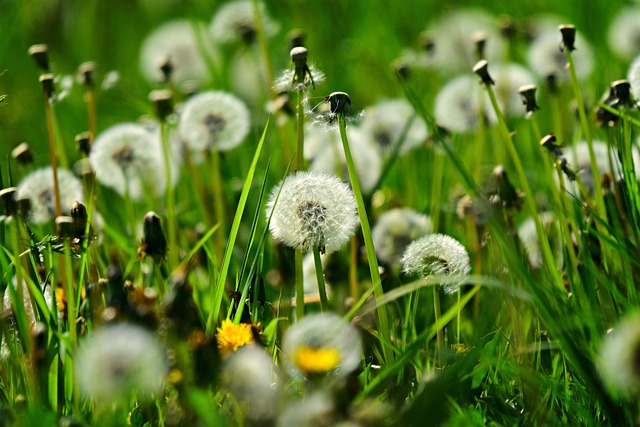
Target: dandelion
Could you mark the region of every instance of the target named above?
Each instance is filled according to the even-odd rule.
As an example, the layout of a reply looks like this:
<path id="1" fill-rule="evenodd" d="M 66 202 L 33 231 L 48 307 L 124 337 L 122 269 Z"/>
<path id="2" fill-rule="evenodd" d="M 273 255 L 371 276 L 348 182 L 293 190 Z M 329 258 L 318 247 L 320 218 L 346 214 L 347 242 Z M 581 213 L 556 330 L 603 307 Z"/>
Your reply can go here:
<path id="1" fill-rule="evenodd" d="M 267 76 L 267 72 L 265 64 L 260 55 L 260 51 L 255 47 L 236 51 L 230 60 L 229 69 L 230 81 L 232 92 L 237 95 L 248 103 L 254 106 L 258 105 L 268 95 Z"/>
<path id="2" fill-rule="evenodd" d="M 448 82 L 440 91 L 436 97 L 434 111 L 434 115 L 439 125 L 450 131 L 463 133 L 475 130 L 478 126 L 479 120 L 483 120 L 488 123 L 493 124 L 497 123 L 497 119 L 493 110 L 488 102 L 488 99 L 484 97 L 483 92 L 479 86 L 476 77 L 469 75 L 463 75 Z"/>
<path id="3" fill-rule="evenodd" d="M 284 337 L 282 348 L 285 363 L 292 376 L 297 376 L 301 375 L 305 377 L 331 375 L 337 378 L 344 378 L 360 366 L 362 357 L 362 346 L 360 337 L 355 327 L 336 314 L 330 313 L 316 313 L 305 317 L 289 329 Z"/>
<path id="4" fill-rule="evenodd" d="M 610 24 L 608 32 L 608 43 L 609 47 L 619 58 L 627 60 L 631 59 L 640 53 L 640 8 L 638 6 L 621 8 L 613 18 Z"/>
<path id="5" fill-rule="evenodd" d="M 372 236 L 378 259 L 390 266 L 398 267 L 403 254 L 406 248 L 411 242 L 432 232 L 432 226 L 431 219 L 426 215 L 420 213 L 408 208 L 396 208 L 388 211 L 381 215 L 372 230 Z"/>
<path id="6" fill-rule="evenodd" d="M 310 124 L 304 127 L 311 135 L 305 142 L 305 151 L 313 151 L 315 145 L 317 148 L 316 140 L 323 141 L 322 147 L 311 160 L 310 170 L 340 175 L 345 180 L 349 179 L 344 149 L 340 140 L 338 129 L 321 129 L 318 125 Z M 359 180 L 362 190 L 366 195 L 374 191 L 382 171 L 382 158 L 375 146 L 367 141 L 366 134 L 360 129 L 356 127 L 348 127 L 347 133 Z M 307 150 L 307 143 L 312 144 L 311 148 Z"/>
<path id="7" fill-rule="evenodd" d="M 53 172 L 50 166 L 36 170 L 24 177 L 17 188 L 17 195 L 16 199 L 29 198 L 31 208 L 29 219 L 33 224 L 42 224 L 48 222 L 56 216 L 53 182 Z M 57 170 L 60 193 L 60 200 L 62 212 L 69 213 L 75 201 L 83 201 L 83 192 L 82 183 L 72 172 L 59 168 Z"/>
<path id="8" fill-rule="evenodd" d="M 336 411 L 335 404 L 330 394 L 325 391 L 315 391 L 307 396 L 303 399 L 291 404 L 282 412 L 278 418 L 276 427 L 313 427 L 333 425 L 339 425 L 335 423 Z"/>
<path id="9" fill-rule="evenodd" d="M 273 85 L 273 90 L 277 92 L 303 91 L 308 89 L 311 85 L 315 90 L 315 84 L 323 82 L 325 78 L 325 74 L 316 69 L 314 65 L 307 65 L 307 49 L 301 46 L 296 46 L 291 51 L 291 57 L 294 68 L 285 70 L 276 80 Z"/>
<path id="10" fill-rule="evenodd" d="M 509 117 L 523 117 L 522 101 L 519 89 L 523 86 L 532 84 L 536 82 L 535 76 L 527 69 L 520 65 L 512 63 L 512 64 L 499 65 L 492 69 L 492 74 L 496 83 L 494 89 L 497 99 L 502 111 Z"/>
<path id="11" fill-rule="evenodd" d="M 134 392 L 139 396 L 147 396 L 161 392 L 164 380 L 168 372 L 167 356 L 165 350 L 152 333 L 141 327 L 131 324 L 122 323 L 102 327 L 80 342 L 74 360 L 74 368 L 79 389 L 82 394 L 100 404 L 106 404 L 126 401 Z"/>
<path id="12" fill-rule="evenodd" d="M 356 202 L 351 189 L 337 177 L 317 172 L 298 172 L 287 177 L 274 188 L 267 203 L 267 219 L 271 218 L 269 226 L 274 238 L 291 247 L 308 251 L 317 246 L 321 252 L 332 253 L 346 244 L 354 233 L 358 222 Z"/>
<path id="13" fill-rule="evenodd" d="M 412 275 L 416 274 L 422 277 L 427 277 L 431 275 L 467 276 L 470 271 L 470 262 L 468 254 L 463 245 L 455 239 L 447 235 L 439 234 L 430 234 L 411 243 L 406 249 L 401 261 L 405 274 Z M 450 294 L 458 290 L 460 285 L 459 282 L 450 282 L 445 284 L 445 291 Z"/>
<path id="14" fill-rule="evenodd" d="M 448 75 L 452 73 L 468 71 L 479 60 L 476 46 L 474 42 L 474 37 L 481 33 L 486 41 L 484 52 L 484 58 L 494 62 L 502 57 L 502 53 L 504 49 L 504 43 L 499 33 L 495 18 L 483 11 L 470 9 L 456 11 L 444 16 L 434 25 L 427 30 L 431 38 L 436 63 L 443 74 Z"/>
<path id="15" fill-rule="evenodd" d="M 257 345 L 245 345 L 225 359 L 221 370 L 220 379 L 223 386 L 241 403 L 245 416 L 251 420 L 266 420 L 275 418 L 278 406 L 279 390 L 279 372 L 270 355 Z"/>
<path id="16" fill-rule="evenodd" d="M 236 42 L 241 40 L 247 44 L 253 44 L 257 34 L 254 10 L 254 2 L 250 0 L 241 0 L 228 3 L 222 6 L 215 14 L 210 25 L 210 29 L 213 39 L 221 43 L 229 43 Z M 261 26 L 265 36 L 270 37 L 276 34 L 279 29 L 279 24 L 270 17 L 263 2 L 258 2 L 258 11 L 261 21 Z"/>
<path id="17" fill-rule="evenodd" d="M 527 61 L 530 69 L 534 71 L 539 77 L 546 78 L 551 75 L 555 76 L 555 79 L 562 81 L 569 81 L 569 76 L 566 55 L 561 47 L 562 41 L 562 37 L 557 28 L 542 33 L 534 39 L 528 50 L 527 57 Z M 593 54 L 590 45 L 583 39 L 579 39 L 577 43 L 577 49 L 573 54 L 573 58 L 577 77 L 580 79 L 588 77 L 592 71 L 594 64 Z"/>
<path id="18" fill-rule="evenodd" d="M 390 99 L 379 102 L 371 107 L 365 109 L 366 113 L 363 118 L 361 126 L 368 138 L 374 142 L 384 156 L 392 153 L 398 144 L 402 144 L 399 153 L 404 154 L 424 144 L 428 134 L 427 128 L 423 120 L 417 117 L 412 105 L 405 99 Z"/>
<path id="19" fill-rule="evenodd" d="M 518 227 L 517 233 L 530 264 L 534 269 L 540 268 L 543 263 L 543 257 L 535 222 L 533 218 L 529 218 Z M 549 238 L 550 246 L 553 250 L 554 256 L 558 265 L 562 265 L 563 261 L 563 241 L 561 233 L 560 225 L 555 215 L 551 212 L 541 212 L 539 217 L 546 234 Z"/>
<path id="20" fill-rule="evenodd" d="M 210 73 L 206 62 L 202 53 L 214 57 L 218 55 L 211 43 L 207 43 L 206 38 L 199 40 L 196 36 L 197 27 L 203 24 L 182 19 L 169 22 L 157 28 L 147 36 L 142 45 L 140 53 L 140 69 L 144 77 L 151 83 L 165 82 L 169 79 L 177 84 L 192 80 L 202 83 L 207 83 L 210 79 Z"/>
<path id="21" fill-rule="evenodd" d="M 252 325 L 244 323 L 234 324 L 230 319 L 225 319 L 217 329 L 216 338 L 220 352 L 224 355 L 237 351 L 240 347 L 254 343 L 254 337 Z"/>
<path id="22" fill-rule="evenodd" d="M 603 339 L 599 352 L 599 371 L 608 386 L 612 389 L 623 394 L 635 394 L 640 392 L 640 366 L 638 362 L 640 358 L 640 314 L 636 312 L 627 316 L 609 333 Z"/>
<path id="23" fill-rule="evenodd" d="M 165 190 L 165 170 L 159 133 L 151 131 L 140 125 L 132 123 L 123 123 L 111 127 L 101 133 L 94 142 L 89 157 L 90 163 L 95 172 L 97 180 L 104 185 L 113 189 L 122 196 L 128 195 L 132 200 L 140 200 L 146 192 L 150 192 L 154 197 L 163 194 Z M 177 174 L 172 173 L 173 185 L 177 180 Z"/>
<path id="24" fill-rule="evenodd" d="M 249 112 L 245 104 L 233 95 L 218 91 L 210 91 L 201 93 L 190 98 L 184 103 L 178 126 L 179 133 L 189 148 L 196 153 L 201 153 L 213 149 L 220 151 L 228 151 L 239 145 L 248 135 L 250 121 Z"/>
<path id="25" fill-rule="evenodd" d="M 631 92 L 633 96 L 636 100 L 640 100 L 640 55 L 634 59 L 629 68 L 628 74 L 627 78 L 631 86 Z"/>

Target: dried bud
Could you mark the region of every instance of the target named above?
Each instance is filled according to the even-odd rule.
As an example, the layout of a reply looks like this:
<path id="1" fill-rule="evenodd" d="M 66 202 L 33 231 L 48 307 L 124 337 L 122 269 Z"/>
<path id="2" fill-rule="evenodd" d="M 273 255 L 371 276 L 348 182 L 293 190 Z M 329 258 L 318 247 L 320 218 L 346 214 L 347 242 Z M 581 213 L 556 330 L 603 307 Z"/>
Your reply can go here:
<path id="1" fill-rule="evenodd" d="M 151 256 L 155 262 L 161 262 L 165 257 L 167 250 L 167 243 L 161 224 L 159 216 L 155 212 L 151 211 L 144 216 L 143 225 L 143 237 L 138 250 L 139 257 L 146 255 Z"/>
<path id="2" fill-rule="evenodd" d="M 330 106 L 330 112 L 338 116 L 346 116 L 349 112 L 351 101 L 349 95 L 345 92 L 332 92 L 329 96 L 325 97 L 325 101 L 329 102 Z"/>
<path id="3" fill-rule="evenodd" d="M 71 216 L 73 220 L 73 237 L 78 239 L 82 239 L 85 235 L 85 233 L 88 217 L 87 211 L 85 205 L 84 205 L 78 201 L 75 201 L 72 207 L 71 212 Z"/>
<path id="4" fill-rule="evenodd" d="M 521 202 L 520 194 L 510 181 L 506 171 L 502 165 L 497 165 L 494 169 L 492 173 L 496 183 L 496 191 L 491 199 L 494 204 L 500 204 L 505 207 L 510 208 L 518 208 Z"/>
<path id="5" fill-rule="evenodd" d="M 74 225 L 73 218 L 69 216 L 58 216 L 55 220 L 57 234 L 63 238 L 69 238 L 73 237 Z"/>
<path id="6" fill-rule="evenodd" d="M 571 25 L 559 25 L 559 29 L 562 35 L 562 42 L 565 49 L 571 52 L 575 50 L 575 41 L 576 31 L 575 26 Z"/>
<path id="7" fill-rule="evenodd" d="M 78 76 L 81 83 L 85 86 L 90 89 L 94 88 L 95 84 L 95 75 L 96 67 L 94 62 L 87 62 L 80 65 L 78 69 Z"/>
<path id="8" fill-rule="evenodd" d="M 308 54 L 308 50 L 304 47 L 303 46 L 299 46 L 291 49 L 290 54 L 291 59 L 293 63 L 297 65 L 301 65 L 306 64 Z"/>
<path id="9" fill-rule="evenodd" d="M 32 57 L 36 65 L 41 71 L 46 73 L 50 71 L 50 67 L 48 53 L 48 46 L 45 44 L 36 44 L 31 46 L 28 50 L 29 55 Z"/>
<path id="10" fill-rule="evenodd" d="M 51 99 L 54 96 L 55 92 L 54 82 L 54 78 L 53 74 L 42 74 L 39 78 L 43 92 L 43 93 L 47 99 Z"/>
<path id="11" fill-rule="evenodd" d="M 149 96 L 149 100 L 151 101 L 154 113 L 158 119 L 162 122 L 166 121 L 168 116 L 173 113 L 173 95 L 171 91 L 163 89 L 152 91 Z"/>
<path id="12" fill-rule="evenodd" d="M 546 87 L 549 93 L 554 94 L 554 95 L 558 93 L 558 85 L 557 78 L 556 74 L 552 73 L 549 73 L 545 78 Z"/>
<path id="13" fill-rule="evenodd" d="M 630 90 L 631 88 L 629 80 L 616 80 L 611 84 L 612 92 L 615 98 L 615 100 L 612 105 L 614 108 L 633 107 L 635 103 L 634 102 L 631 96 Z"/>
<path id="14" fill-rule="evenodd" d="M 304 31 L 301 29 L 293 29 L 288 33 L 288 37 L 290 41 L 291 48 L 301 47 L 304 46 L 304 43 L 306 35 Z"/>
<path id="15" fill-rule="evenodd" d="M 18 190 L 14 187 L 8 187 L 0 191 L 0 199 L 3 202 L 5 215 L 10 216 L 14 216 L 17 212 L 17 204 L 15 198 Z"/>
<path id="16" fill-rule="evenodd" d="M 90 131 L 85 131 L 75 136 L 75 140 L 76 144 L 78 150 L 83 156 L 88 157 L 91 149 L 92 135 Z"/>
<path id="17" fill-rule="evenodd" d="M 22 142 L 13 149 L 11 154 L 14 159 L 20 164 L 26 166 L 33 162 L 33 153 L 30 148 L 27 142 Z"/>
<path id="18" fill-rule="evenodd" d="M 401 80 L 408 80 L 411 74 L 411 69 L 408 63 L 402 59 L 396 59 L 392 64 L 393 70 L 397 77 Z"/>
<path id="19" fill-rule="evenodd" d="M 166 83 L 170 81 L 172 75 L 174 70 L 174 66 L 172 61 L 170 57 L 166 55 L 162 60 L 159 65 L 159 68 L 162 74 L 163 78 L 163 83 Z"/>
<path id="20" fill-rule="evenodd" d="M 549 134 L 544 137 L 540 140 L 540 145 L 551 153 L 558 157 L 562 156 L 562 152 L 559 147 L 556 143 L 557 139 L 554 134 Z"/>
<path id="21" fill-rule="evenodd" d="M 536 98 L 536 93 L 537 87 L 532 84 L 529 85 L 521 86 L 518 91 L 522 97 L 525 108 L 527 113 L 529 113 L 537 110 L 540 108 L 537 103 Z"/>
<path id="22" fill-rule="evenodd" d="M 17 203 L 18 214 L 20 218 L 25 222 L 28 218 L 31 212 L 31 199 L 27 196 L 21 196 L 21 197 L 17 199 L 16 203 Z"/>
<path id="23" fill-rule="evenodd" d="M 473 68 L 473 72 L 477 74 L 481 79 L 483 84 L 487 85 L 491 85 L 495 84 L 488 71 L 488 62 L 485 60 L 480 60 Z"/>
<path id="24" fill-rule="evenodd" d="M 478 31 L 472 35 L 472 39 L 474 43 L 475 47 L 476 57 L 478 61 L 485 59 L 485 52 L 487 40 L 486 34 L 482 31 Z"/>

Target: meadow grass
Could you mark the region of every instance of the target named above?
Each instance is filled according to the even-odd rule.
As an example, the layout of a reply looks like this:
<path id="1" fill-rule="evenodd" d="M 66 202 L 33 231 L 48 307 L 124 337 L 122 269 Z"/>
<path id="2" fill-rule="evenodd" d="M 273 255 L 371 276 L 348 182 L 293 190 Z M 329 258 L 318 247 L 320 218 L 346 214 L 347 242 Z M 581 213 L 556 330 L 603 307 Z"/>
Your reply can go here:
<path id="1" fill-rule="evenodd" d="M 217 38 L 210 19 L 235 2 L 58 2 L 2 2 L 0 52 L 0 196 L 4 210 L 0 230 L 0 426 L 94 426 L 557 425 L 636 425 L 640 420 L 640 369 L 639 294 L 640 196 L 635 167 L 640 119 L 626 82 L 629 60 L 616 57 L 607 43 L 609 24 L 624 5 L 620 2 L 491 2 L 459 1 L 445 7 L 437 2 L 403 1 L 392 7 L 379 1 L 327 2 L 245 2 L 250 17 L 234 23 Z M 285 179 L 307 169 L 310 177 L 329 173 L 350 184 L 348 191 L 358 209 L 343 213 L 359 226 L 337 231 L 332 215 L 332 198 L 307 200 L 309 191 L 286 197 L 292 220 L 271 224 Z M 406 208 L 428 219 L 430 234 L 445 234 L 465 256 L 454 262 L 450 251 L 403 255 L 426 231 L 408 238 L 406 222 L 375 239 L 379 217 L 395 208 Z M 551 52 L 565 68 L 551 79 L 535 74 L 527 56 L 542 11 L 577 29 L 575 52 L 556 26 L 558 49 Z M 165 63 L 140 63 L 140 48 L 149 32 L 176 18 L 186 18 L 187 41 Z M 465 37 L 460 49 L 437 50 L 459 35 L 428 32 L 457 12 L 482 6 L 488 39 Z M 506 63 L 522 64 L 531 74 L 539 109 L 514 108 L 509 80 L 493 81 L 491 71 Z M 193 112 L 183 107 L 199 93 L 225 92 L 247 107 L 251 117 L 239 125 L 232 102 L 218 111 Z M 131 123 L 119 139 L 131 141 L 103 158 L 74 146 L 91 132 L 91 143 L 121 123 Z M 470 76 L 478 83 L 445 113 L 435 108 L 435 98 L 456 76 Z M 366 111 L 385 99 L 402 100 L 412 112 L 365 125 Z M 45 165 L 59 172 L 37 185 L 24 182 Z M 302 62 L 293 62 L 289 51 L 300 43 L 308 49 Z M 379 161 L 362 165 L 361 138 Z M 582 75 L 583 56 L 591 46 L 593 70 Z M 440 126 L 448 114 L 456 119 L 464 131 Z M 311 122 L 324 132 L 318 147 L 311 140 Z M 388 243 L 400 253 L 382 258 L 380 246 Z M 318 165 L 322 150 L 329 150 L 329 171 Z M 302 238 L 283 239 L 299 221 Z M 461 70 L 446 70 L 458 58 L 470 62 Z M 313 269 L 306 268 L 303 252 L 313 253 Z M 41 50 L 27 50 L 38 42 L 49 46 L 44 58 Z M 26 140 L 30 155 L 12 150 Z M 497 40 L 504 46 L 498 57 L 490 56 Z M 57 186 L 64 169 L 76 175 Z M 145 66 L 158 75 L 153 82 L 145 78 Z M 429 55 L 455 55 L 448 64 L 437 58 Z M 339 232 L 339 248 L 327 244 Z"/>

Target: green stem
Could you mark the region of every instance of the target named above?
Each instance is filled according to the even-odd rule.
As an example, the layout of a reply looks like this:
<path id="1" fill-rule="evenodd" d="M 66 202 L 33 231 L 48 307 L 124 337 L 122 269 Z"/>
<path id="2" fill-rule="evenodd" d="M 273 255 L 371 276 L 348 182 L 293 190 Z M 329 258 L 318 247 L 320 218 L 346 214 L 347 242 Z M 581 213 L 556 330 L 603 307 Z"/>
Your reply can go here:
<path id="1" fill-rule="evenodd" d="M 328 311 L 328 300 L 327 296 L 323 270 L 321 256 L 318 248 L 314 246 L 313 252 L 315 268 L 318 285 L 318 289 L 320 300 L 321 311 Z"/>
<path id="2" fill-rule="evenodd" d="M 434 311 L 434 324 L 438 324 L 441 317 L 441 307 L 439 294 L 436 286 L 432 286 L 433 297 Z M 438 328 L 436 332 L 437 340 L 437 346 L 438 352 L 441 352 L 444 347 L 444 337 L 442 328 Z"/>
<path id="3" fill-rule="evenodd" d="M 220 227 L 220 231 L 216 235 L 216 256 L 220 261 L 224 248 L 224 235 L 226 234 L 225 221 L 226 212 L 225 205 L 225 201 L 223 195 L 222 176 L 220 168 L 220 154 L 215 148 L 210 152 L 212 175 L 213 173 L 213 184 L 214 208 L 216 220 Z"/>
<path id="4" fill-rule="evenodd" d="M 351 185 L 357 202 L 358 212 L 367 254 L 373 289 L 376 301 L 383 297 L 383 292 L 377 259 L 371 235 L 371 231 L 367 215 L 363 197 L 351 152 L 349 146 L 346 131 L 346 121 L 341 113 L 338 118 L 339 129 L 345 155 Z M 385 306 L 378 306 L 377 309 L 380 328 L 380 332 L 385 339 L 391 339 L 387 310 Z M 393 364 L 393 354 L 387 347 L 383 345 L 383 353 L 386 363 Z"/>
<path id="5" fill-rule="evenodd" d="M 302 98 L 303 96 L 302 91 L 298 91 L 297 110 L 297 145 L 296 170 L 299 171 L 304 170 L 304 112 Z"/>
<path id="6" fill-rule="evenodd" d="M 165 189 L 166 209 L 168 238 L 169 242 L 168 259 L 169 265 L 171 269 L 175 268 L 178 264 L 179 254 L 177 243 L 177 221 L 175 211 L 175 205 L 172 176 L 170 161 L 171 155 L 168 128 L 166 122 L 162 121 L 160 127 L 165 173 Z"/>
<path id="7" fill-rule="evenodd" d="M 304 281 L 303 266 L 303 251 L 299 248 L 295 248 L 295 290 L 296 312 L 296 319 L 297 321 L 301 320 L 304 316 L 304 310 L 305 306 L 304 297 L 304 286 L 303 279 Z"/>

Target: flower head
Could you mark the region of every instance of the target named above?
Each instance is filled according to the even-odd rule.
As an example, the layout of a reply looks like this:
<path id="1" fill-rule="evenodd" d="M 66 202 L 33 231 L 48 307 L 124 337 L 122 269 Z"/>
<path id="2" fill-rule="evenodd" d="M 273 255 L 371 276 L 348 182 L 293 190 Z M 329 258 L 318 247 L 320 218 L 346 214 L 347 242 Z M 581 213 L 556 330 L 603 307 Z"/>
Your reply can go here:
<path id="1" fill-rule="evenodd" d="M 468 132 L 476 129 L 480 120 L 483 120 L 489 123 L 496 123 L 497 119 L 493 110 L 485 97 L 484 93 L 477 81 L 476 77 L 469 75 L 463 75 L 448 82 L 440 91 L 436 96 L 434 113 L 437 123 L 450 131 L 455 132 Z"/>
<path id="2" fill-rule="evenodd" d="M 611 50 L 619 57 L 626 60 L 630 60 L 640 52 L 640 7 L 635 6 L 633 7 L 627 7 L 620 9 L 611 22 L 609 26 L 608 35 L 608 43 Z"/>
<path id="3" fill-rule="evenodd" d="M 378 219 L 372 230 L 372 236 L 377 255 L 379 260 L 390 266 L 396 267 L 400 265 L 400 260 L 407 246 L 413 241 L 432 232 L 432 224 L 430 218 L 426 215 L 420 213 L 408 208 L 396 208 L 382 214 Z"/>
<path id="4" fill-rule="evenodd" d="M 287 177 L 273 189 L 267 204 L 267 219 L 271 218 L 269 226 L 273 237 L 289 246 L 307 251 L 316 246 L 322 252 L 331 253 L 341 248 L 355 232 L 358 223 L 357 208 L 354 196 L 350 188 L 336 177 L 318 172 L 298 172 Z"/>
<path id="5" fill-rule="evenodd" d="M 603 339 L 599 353 L 599 370 L 606 384 L 612 389 L 623 394 L 637 394 L 640 390 L 640 350 L 640 314 L 636 312 L 626 317 Z"/>
<path id="6" fill-rule="evenodd" d="M 53 172 L 51 167 L 46 167 L 37 170 L 24 177 L 18 186 L 16 200 L 23 198 L 29 198 L 31 209 L 29 219 L 35 224 L 42 224 L 47 222 L 54 218 L 56 214 L 53 181 Z M 63 213 L 69 213 L 75 201 L 83 201 L 83 190 L 81 181 L 71 172 L 65 169 L 57 168 L 57 175 L 61 207 Z"/>
<path id="7" fill-rule="evenodd" d="M 86 397 L 94 399 L 96 403 L 105 404 L 127 400 L 135 390 L 138 394 L 147 395 L 160 392 L 168 370 L 168 365 L 165 350 L 152 333 L 141 327 L 131 324 L 122 323 L 103 327 L 98 329 L 80 343 L 74 359 L 74 368 L 79 389 Z"/>
<path id="8" fill-rule="evenodd" d="M 237 351 L 240 347 L 254 343 L 254 337 L 252 325 L 244 323 L 234 324 L 230 319 L 225 319 L 217 329 L 216 338 L 220 352 L 224 355 Z"/>
<path id="9" fill-rule="evenodd" d="M 431 275 L 441 275 L 464 276 L 468 275 L 470 271 L 470 262 L 468 254 L 463 245 L 455 239 L 447 235 L 439 234 L 430 234 L 413 242 L 407 247 L 401 260 L 404 272 L 410 275 L 416 274 L 422 277 L 427 277 Z M 458 290 L 460 283 L 447 283 L 444 290 L 448 293 L 452 293 Z"/>
<path id="10" fill-rule="evenodd" d="M 210 91 L 201 93 L 190 98 L 184 103 L 178 127 L 180 135 L 191 150 L 198 153 L 212 149 L 227 151 L 236 147 L 245 139 L 249 131 L 250 119 L 248 110 L 244 103 L 234 96 L 225 92 L 215 91 Z"/>
<path id="11" fill-rule="evenodd" d="M 212 37 L 217 41 L 221 43 L 229 43 L 241 40 L 247 44 L 253 43 L 256 37 L 256 19 L 253 1 L 249 0 L 240 0 L 224 4 L 216 13 L 213 18 L 210 27 Z M 265 36 L 270 37 L 277 33 L 279 29 L 279 24 L 270 17 L 263 2 L 258 2 L 258 11 L 261 22 L 261 26 Z"/>
<path id="12" fill-rule="evenodd" d="M 423 120 L 417 117 L 413 108 L 406 99 L 391 99 L 385 100 L 365 109 L 366 113 L 363 118 L 361 126 L 368 138 L 374 142 L 384 156 L 392 153 L 397 144 L 402 144 L 399 154 L 403 154 L 424 144 L 428 134 L 427 128 Z"/>
<path id="13" fill-rule="evenodd" d="M 285 335 L 282 348 L 286 365 L 293 376 L 302 375 L 306 377 L 331 374 L 341 378 L 351 373 L 360 366 L 362 355 L 362 346 L 360 337 L 355 327 L 336 314 L 330 313 L 317 313 L 305 317 L 289 329 Z"/>
<path id="14" fill-rule="evenodd" d="M 145 192 L 149 192 L 155 196 L 163 194 L 165 190 L 165 171 L 160 139 L 158 133 L 151 131 L 140 125 L 132 123 L 124 123 L 111 127 L 100 134 L 96 139 L 92 147 L 89 158 L 90 163 L 96 174 L 96 179 L 104 185 L 112 188 L 122 196 L 128 195 L 132 200 L 140 200 Z M 177 180 L 177 173 L 172 173 L 174 184 Z M 174 160 L 172 167 L 178 168 Z"/>
<path id="15" fill-rule="evenodd" d="M 186 20 L 174 20 L 159 27 L 149 34 L 142 45 L 140 53 L 140 68 L 145 78 L 152 83 L 164 82 L 169 79 L 176 83 L 182 83 L 190 80 L 194 80 L 200 83 L 207 83 L 210 79 L 210 74 L 195 33 L 199 24 Z M 213 47 L 207 40 L 203 40 L 202 46 L 206 51 L 206 55 L 218 56 Z"/>
<path id="16" fill-rule="evenodd" d="M 297 46 L 291 49 L 291 56 L 293 68 L 284 71 L 281 75 L 274 83 L 273 88 L 275 92 L 304 91 L 311 85 L 315 90 L 315 84 L 324 81 L 325 75 L 307 63 L 307 49 L 302 46 Z"/>
<path id="17" fill-rule="evenodd" d="M 552 29 L 544 32 L 538 35 L 533 41 L 528 50 L 527 57 L 529 67 L 539 76 L 543 78 L 553 75 L 558 80 L 568 80 L 569 76 L 566 53 L 561 48 L 562 40 L 562 36 L 558 29 Z M 592 51 L 590 45 L 582 38 L 578 38 L 576 42 L 578 48 L 572 53 L 577 76 L 579 79 L 587 77 L 591 73 L 594 64 Z"/>

